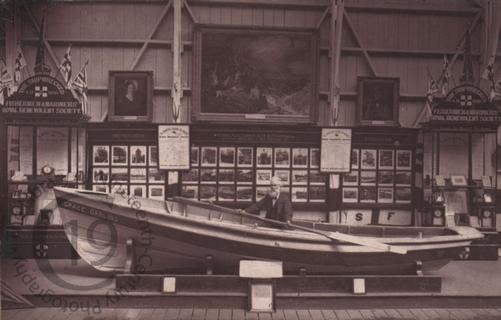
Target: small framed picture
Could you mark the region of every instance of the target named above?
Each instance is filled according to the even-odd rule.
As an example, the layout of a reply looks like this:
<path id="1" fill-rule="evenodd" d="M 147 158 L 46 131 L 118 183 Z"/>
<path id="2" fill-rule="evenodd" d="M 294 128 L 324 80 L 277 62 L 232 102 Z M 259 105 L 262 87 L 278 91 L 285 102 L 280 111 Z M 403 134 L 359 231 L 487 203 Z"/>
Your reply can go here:
<path id="1" fill-rule="evenodd" d="M 394 197 L 394 192 L 393 188 L 379 188 L 378 191 L 378 202 L 381 203 L 393 203 Z"/>
<path id="2" fill-rule="evenodd" d="M 238 167 L 252 167 L 253 163 L 253 148 L 251 147 L 239 147 L 237 150 L 237 163 Z"/>
<path id="3" fill-rule="evenodd" d="M 146 146 L 131 146 L 130 149 L 130 165 L 133 166 L 145 166 L 146 164 Z"/>
<path id="4" fill-rule="evenodd" d="M 274 175 L 278 177 L 280 180 L 283 186 L 291 184 L 290 183 L 290 171 L 286 170 L 275 170 L 275 171 Z"/>
<path id="5" fill-rule="evenodd" d="M 114 182 L 128 182 L 129 175 L 128 174 L 127 168 L 112 168 L 111 173 L 111 181 Z"/>
<path id="6" fill-rule="evenodd" d="M 148 193 L 148 197 L 152 199 L 164 200 L 165 198 L 165 191 L 164 186 L 150 185 L 149 188 Z"/>
<path id="7" fill-rule="evenodd" d="M 219 186 L 218 189 L 218 201 L 235 201 L 235 186 Z"/>
<path id="8" fill-rule="evenodd" d="M 222 184 L 233 184 L 235 181 L 235 173 L 234 169 L 220 169 L 219 172 L 219 183 Z"/>
<path id="9" fill-rule="evenodd" d="M 311 148 L 310 151 L 310 168 L 319 168 L 320 164 L 320 149 L 318 148 Z"/>
<path id="10" fill-rule="evenodd" d="M 393 169 L 394 165 L 394 150 L 380 149 L 379 152 L 379 169 Z"/>
<path id="11" fill-rule="evenodd" d="M 396 186 L 410 186 L 411 184 L 411 172 L 409 171 L 397 171 L 395 174 L 395 178 L 394 178 Z"/>
<path id="12" fill-rule="evenodd" d="M 146 186 L 144 185 L 131 185 L 130 187 L 131 191 L 130 194 L 135 197 L 145 198 L 146 196 Z"/>
<path id="13" fill-rule="evenodd" d="M 412 199 L 411 188 L 395 188 L 395 202 L 398 203 L 410 203 Z"/>
<path id="14" fill-rule="evenodd" d="M 306 148 L 293 148 L 292 151 L 293 167 L 296 168 L 307 168 L 308 164 L 308 149 Z"/>
<path id="15" fill-rule="evenodd" d="M 359 149 L 352 149 L 351 152 L 351 169 L 359 169 Z"/>
<path id="16" fill-rule="evenodd" d="M 461 175 L 451 175 L 451 182 L 452 186 L 465 186 L 469 185 L 467 183 L 466 177 Z"/>
<path id="17" fill-rule="evenodd" d="M 236 197 L 237 197 L 237 201 L 252 201 L 253 193 L 253 188 L 250 186 L 237 186 Z"/>
<path id="18" fill-rule="evenodd" d="M 127 165 L 128 161 L 128 150 L 127 146 L 112 146 L 112 165 Z"/>
<path id="19" fill-rule="evenodd" d="M 326 179 L 324 174 L 320 173 L 320 171 L 316 170 L 310 170 L 309 172 L 309 176 L 310 184 L 313 185 L 325 185 Z"/>
<path id="20" fill-rule="evenodd" d="M 362 149 L 361 152 L 361 168 L 364 169 L 375 169 L 376 167 L 376 150 L 370 149 Z"/>
<path id="21" fill-rule="evenodd" d="M 269 187 L 256 187 L 256 201 L 258 201 L 265 197 L 269 191 Z"/>
<path id="22" fill-rule="evenodd" d="M 200 181 L 203 183 L 216 183 L 217 179 L 217 170 L 215 169 L 201 169 L 200 174 Z"/>
<path id="23" fill-rule="evenodd" d="M 204 166 L 215 166 L 217 161 L 217 148 L 215 147 L 202 147 L 201 150 L 201 165 Z"/>
<path id="24" fill-rule="evenodd" d="M 376 187 L 360 187 L 359 194 L 359 198 L 361 203 L 375 203 L 377 198 L 376 189 Z"/>
<path id="25" fill-rule="evenodd" d="M 271 167 L 272 165 L 272 148 L 268 148 L 260 147 L 256 149 L 256 163 L 257 167 Z"/>
<path id="26" fill-rule="evenodd" d="M 197 183 L 199 179 L 199 173 L 200 173 L 199 169 L 192 169 L 188 171 L 183 171 L 181 175 L 182 177 L 182 182 L 191 183 Z M 214 170 L 212 169 L 202 169 L 205 170 Z"/>
<path id="27" fill-rule="evenodd" d="M 326 198 L 326 188 L 323 186 L 310 186 L 309 188 L 309 192 L 310 202 L 324 202 Z"/>
<path id="28" fill-rule="evenodd" d="M 291 197 L 293 202 L 307 202 L 308 198 L 308 189 L 305 187 L 293 187 L 292 190 Z"/>
<path id="29" fill-rule="evenodd" d="M 287 168 L 290 167 L 290 149 L 288 148 L 275 148 L 275 167 Z"/>
<path id="30" fill-rule="evenodd" d="M 109 168 L 93 168 L 93 182 L 96 183 L 105 183 L 110 181 L 109 178 Z"/>
<path id="31" fill-rule="evenodd" d="M 399 126 L 398 122 L 399 114 L 399 78 L 377 77 L 357 77 L 357 96 L 358 98 L 356 112 L 356 117 L 358 125 L 381 126 Z"/>
<path id="32" fill-rule="evenodd" d="M 109 165 L 109 146 L 103 145 L 94 145 L 93 148 L 93 164 L 96 165 Z"/>
<path id="33" fill-rule="evenodd" d="M 394 175 L 393 171 L 379 171 L 378 174 L 378 184 L 380 185 L 389 186 L 393 185 L 394 181 Z"/>
<path id="34" fill-rule="evenodd" d="M 216 186 L 205 185 L 201 185 L 199 190 L 200 200 L 211 201 L 215 201 L 216 199 Z"/>
<path id="35" fill-rule="evenodd" d="M 181 196 L 187 198 L 194 199 L 198 199 L 198 186 L 188 185 L 183 185 L 181 189 Z"/>
<path id="36" fill-rule="evenodd" d="M 261 185 L 268 185 L 271 183 L 272 171 L 270 170 L 257 170 L 256 173 L 256 184 Z"/>
<path id="37" fill-rule="evenodd" d="M 361 171 L 360 174 L 360 184 L 364 186 L 375 186 L 376 184 L 376 171 Z"/>
<path id="38" fill-rule="evenodd" d="M 358 201 L 358 188 L 352 188 L 348 187 L 350 188 L 343 188 L 342 191 L 342 202 L 347 203 L 357 203 Z"/>
<path id="39" fill-rule="evenodd" d="M 108 185 L 100 185 L 94 184 L 92 190 L 98 192 L 109 193 L 109 190 Z"/>
<path id="40" fill-rule="evenodd" d="M 152 166 L 157 166 L 158 164 L 158 150 L 157 146 L 149 146 L 149 165 Z"/>
<path id="41" fill-rule="evenodd" d="M 146 168 L 131 168 L 130 171 L 130 182 L 146 182 Z"/>
<path id="42" fill-rule="evenodd" d="M 411 168 L 412 154 L 410 150 L 397 150 L 396 157 L 397 158 L 396 162 L 397 164 L 396 169 L 406 169 L 410 170 Z"/>
<path id="43" fill-rule="evenodd" d="M 344 187 L 345 186 L 354 186 L 358 185 L 359 180 L 358 171 L 353 171 L 351 172 L 342 174 L 343 179 L 342 179 Z"/>
<path id="44" fill-rule="evenodd" d="M 306 185 L 308 182 L 308 171 L 306 170 L 293 170 L 292 173 L 292 184 L 295 185 Z"/>
<path id="45" fill-rule="evenodd" d="M 240 184 L 252 184 L 253 180 L 253 170 L 251 169 L 238 169 L 237 172 L 237 182 Z"/>
<path id="46" fill-rule="evenodd" d="M 191 147 L 191 149 L 190 162 L 191 166 L 198 166 L 199 164 L 199 148 L 197 147 Z"/>
<path id="47" fill-rule="evenodd" d="M 219 150 L 219 163 L 220 167 L 234 167 L 235 165 L 235 148 L 231 147 L 220 147 Z"/>
<path id="48" fill-rule="evenodd" d="M 109 100 L 110 112 L 109 119 L 112 121 L 151 121 L 152 117 L 153 78 L 153 71 L 109 71 Z"/>
<path id="49" fill-rule="evenodd" d="M 148 171 L 148 181 L 151 183 L 163 183 L 165 180 L 165 172 L 157 169 L 155 168 L 149 168 Z M 197 174 L 197 180 L 198 178 L 198 172 Z"/>
<path id="50" fill-rule="evenodd" d="M 126 195 L 129 194 L 128 190 L 128 186 L 120 183 L 115 183 L 117 184 L 112 184 L 110 190 L 111 193 Z"/>

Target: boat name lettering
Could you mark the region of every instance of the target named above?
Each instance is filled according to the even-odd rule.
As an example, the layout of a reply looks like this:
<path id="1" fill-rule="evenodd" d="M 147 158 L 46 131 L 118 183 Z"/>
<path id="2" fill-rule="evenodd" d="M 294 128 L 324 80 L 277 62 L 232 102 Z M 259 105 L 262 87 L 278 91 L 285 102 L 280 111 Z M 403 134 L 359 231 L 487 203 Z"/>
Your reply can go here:
<path id="1" fill-rule="evenodd" d="M 118 222 L 118 219 L 114 216 L 106 213 L 100 210 L 92 208 L 76 203 L 69 201 L 65 201 L 63 205 L 65 206 L 63 207 L 69 208 L 75 211 L 87 214 L 98 217 L 99 218 L 116 222 Z"/>

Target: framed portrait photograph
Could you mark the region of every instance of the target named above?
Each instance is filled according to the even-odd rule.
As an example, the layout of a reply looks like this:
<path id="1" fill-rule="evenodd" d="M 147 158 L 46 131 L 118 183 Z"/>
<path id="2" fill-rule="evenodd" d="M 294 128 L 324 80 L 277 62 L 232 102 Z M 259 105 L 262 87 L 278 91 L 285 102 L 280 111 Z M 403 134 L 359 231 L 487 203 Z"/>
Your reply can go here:
<path id="1" fill-rule="evenodd" d="M 192 169 L 188 171 L 183 171 L 181 175 L 182 182 L 193 183 L 197 183 L 199 179 L 199 169 Z M 211 169 L 202 169 L 205 170 L 213 170 Z"/>
<path id="2" fill-rule="evenodd" d="M 378 152 L 379 158 L 378 156 L 379 169 L 393 169 L 394 165 L 394 150 L 380 149 Z"/>
<path id="3" fill-rule="evenodd" d="M 291 200 L 294 202 L 307 202 L 308 200 L 308 189 L 305 187 L 293 187 L 292 189 L 291 196 Z"/>
<path id="4" fill-rule="evenodd" d="M 236 173 L 237 182 L 240 184 L 252 184 L 253 180 L 253 170 L 251 169 L 237 169 L 237 175 Z"/>
<path id="5" fill-rule="evenodd" d="M 306 170 L 293 170 L 292 173 L 292 184 L 295 185 L 306 185 L 308 182 L 308 171 Z"/>
<path id="6" fill-rule="evenodd" d="M 216 166 L 217 160 L 217 147 L 202 147 L 201 150 L 201 166 Z"/>
<path id="7" fill-rule="evenodd" d="M 342 202 L 347 203 L 357 203 L 358 201 L 358 188 L 354 188 L 350 187 L 348 188 L 343 188 L 342 191 Z"/>
<path id="8" fill-rule="evenodd" d="M 199 164 L 199 148 L 197 147 L 191 147 L 191 149 L 190 162 L 191 166 L 198 166 Z"/>
<path id="9" fill-rule="evenodd" d="M 130 165 L 133 166 L 145 166 L 146 164 L 146 146 L 131 146 L 130 149 Z"/>
<path id="10" fill-rule="evenodd" d="M 201 185 L 199 191 L 200 200 L 211 201 L 215 201 L 216 199 L 216 186 L 215 186 Z"/>
<path id="11" fill-rule="evenodd" d="M 352 149 L 351 152 L 351 169 L 359 169 L 359 149 Z"/>
<path id="12" fill-rule="evenodd" d="M 112 146 L 112 165 L 127 165 L 128 163 L 128 147 L 126 146 Z"/>
<path id="13" fill-rule="evenodd" d="M 310 168 L 319 168 L 320 164 L 320 149 L 318 148 L 311 148 L 310 151 Z"/>
<path id="14" fill-rule="evenodd" d="M 293 30 L 258 27 L 247 28 L 239 27 L 217 27 L 206 25 L 197 25 L 194 34 L 194 77 L 193 82 L 194 120 L 238 122 L 265 122 L 313 123 L 317 112 L 317 70 L 318 52 L 317 35 L 313 30 L 297 29 Z"/>
<path id="15" fill-rule="evenodd" d="M 253 193 L 253 188 L 250 186 L 237 186 L 236 193 L 236 197 L 237 201 L 252 201 Z"/>
<path id="16" fill-rule="evenodd" d="M 109 71 L 109 121 L 141 121 L 143 122 L 152 120 L 153 75 L 153 71 Z"/>
<path id="17" fill-rule="evenodd" d="M 307 168 L 308 164 L 308 149 L 306 148 L 293 148 L 292 151 L 293 167 L 296 168 Z"/>
<path id="18" fill-rule="evenodd" d="M 105 145 L 94 145 L 93 148 L 93 164 L 96 165 L 109 165 L 109 146 Z"/>
<path id="19" fill-rule="evenodd" d="M 377 158 L 376 159 L 377 150 L 371 149 L 363 149 L 362 148 L 360 158 L 361 156 L 361 168 L 364 169 L 374 169 L 376 168 L 376 164 Z"/>
<path id="20" fill-rule="evenodd" d="M 93 182 L 96 183 L 105 183 L 109 182 L 109 168 L 93 168 Z"/>
<path id="21" fill-rule="evenodd" d="M 235 173 L 234 169 L 220 169 L 219 172 L 219 183 L 222 184 L 233 184 L 235 181 Z"/>
<path id="22" fill-rule="evenodd" d="M 344 186 L 354 186 L 358 185 L 359 179 L 358 171 L 351 171 L 353 172 L 349 173 L 342 174 L 342 181 Z"/>
<path id="23" fill-rule="evenodd" d="M 150 185 L 149 188 L 148 193 L 148 197 L 152 199 L 163 200 L 165 199 L 165 190 L 164 186 Z"/>
<path id="24" fill-rule="evenodd" d="M 219 186 L 218 189 L 218 201 L 235 201 L 235 186 Z"/>
<path id="25" fill-rule="evenodd" d="M 271 180 L 272 176 L 272 171 L 270 170 L 257 170 L 256 173 L 256 184 L 261 185 L 270 185 Z"/>
<path id="26" fill-rule="evenodd" d="M 139 197 L 141 198 L 146 197 L 146 185 L 131 185 L 130 188 L 130 194 L 135 197 Z"/>
<path id="27" fill-rule="evenodd" d="M 149 160 L 149 165 L 152 166 L 157 166 L 158 164 L 158 147 L 156 146 L 149 146 L 148 151 L 149 149 L 149 156 L 148 154 Z"/>
<path id="28" fill-rule="evenodd" d="M 393 203 L 394 197 L 394 189 L 392 188 L 378 188 L 378 203 Z"/>
<path id="29" fill-rule="evenodd" d="M 234 167 L 235 163 L 235 148 L 231 147 L 220 147 L 219 150 L 219 163 L 220 167 Z"/>
<path id="30" fill-rule="evenodd" d="M 181 196 L 187 198 L 194 199 L 198 199 L 198 186 L 187 185 L 183 185 L 181 189 Z"/>
<path id="31" fill-rule="evenodd" d="M 163 183 L 165 180 L 165 172 L 157 169 L 155 168 L 149 168 L 148 171 L 148 181 L 151 183 Z M 198 182 L 198 171 L 196 176 L 197 180 Z"/>
<path id="32" fill-rule="evenodd" d="M 239 147 L 237 150 L 237 165 L 240 167 L 252 167 L 253 163 L 253 148 L 251 147 Z"/>
<path id="33" fill-rule="evenodd" d="M 259 167 L 271 167 L 272 165 L 272 148 L 262 147 L 258 147 L 256 150 L 256 166 Z"/>
<path id="34" fill-rule="evenodd" d="M 356 118 L 358 125 L 379 126 L 399 126 L 399 78 L 369 77 L 357 77 L 357 96 L 358 98 L 356 112 Z"/>
<path id="35" fill-rule="evenodd" d="M 290 167 L 290 149 L 288 148 L 275 148 L 275 167 L 287 168 Z"/>
<path id="36" fill-rule="evenodd" d="M 410 170 L 411 169 L 412 161 L 412 154 L 411 150 L 397 150 L 396 153 L 396 169 L 404 170 L 406 169 Z"/>
<path id="37" fill-rule="evenodd" d="M 146 182 L 146 168 L 131 168 L 130 171 L 130 182 Z"/>

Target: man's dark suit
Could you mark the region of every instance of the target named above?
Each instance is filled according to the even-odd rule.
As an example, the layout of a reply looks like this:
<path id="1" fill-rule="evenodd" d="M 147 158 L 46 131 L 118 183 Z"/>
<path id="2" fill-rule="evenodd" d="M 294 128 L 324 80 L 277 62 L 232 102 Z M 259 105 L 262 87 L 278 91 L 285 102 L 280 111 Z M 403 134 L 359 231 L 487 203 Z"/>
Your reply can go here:
<path id="1" fill-rule="evenodd" d="M 279 196 L 274 205 L 273 204 L 273 199 L 268 195 L 267 195 L 259 201 L 253 204 L 244 210 L 253 214 L 259 214 L 260 210 L 266 210 L 266 218 L 275 220 L 285 222 L 292 220 L 292 207 L 291 202 L 287 193 L 280 192 Z"/>

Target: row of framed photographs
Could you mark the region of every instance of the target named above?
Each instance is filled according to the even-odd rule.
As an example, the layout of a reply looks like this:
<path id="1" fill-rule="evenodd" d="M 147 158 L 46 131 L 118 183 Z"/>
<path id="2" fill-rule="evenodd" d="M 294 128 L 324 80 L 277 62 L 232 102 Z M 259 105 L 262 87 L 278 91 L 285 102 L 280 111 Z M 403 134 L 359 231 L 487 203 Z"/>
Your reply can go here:
<path id="1" fill-rule="evenodd" d="M 110 165 L 117 166 L 126 166 L 130 164 L 130 166 L 144 166 L 148 165 L 158 167 L 158 151 L 157 146 L 135 145 L 127 146 L 129 145 L 93 145 L 92 152 L 92 164 L 95 166 L 106 166 Z"/>
<path id="2" fill-rule="evenodd" d="M 213 184 L 217 183 L 222 184 L 232 184 L 236 183 L 243 184 L 252 184 L 263 185 L 269 185 L 271 182 L 271 178 L 275 175 L 281 179 L 282 185 L 308 185 L 325 185 L 326 181 L 326 176 L 317 170 L 281 170 L 261 169 L 257 170 L 249 169 L 232 169 L 220 168 L 218 169 L 203 168 L 199 169 L 192 169 L 182 174 L 182 183 L 194 183 Z"/>
<path id="3" fill-rule="evenodd" d="M 412 197 L 411 188 L 401 187 L 402 188 L 380 187 L 379 188 L 369 186 L 367 187 L 344 187 L 342 190 L 342 199 L 343 203 L 389 203 L 387 204 L 396 203 L 411 203 Z"/>
<path id="4" fill-rule="evenodd" d="M 202 200 L 229 202 L 232 201 L 258 201 L 264 197 L 269 191 L 269 187 L 235 186 L 228 186 L 194 185 L 182 185 L 181 195 L 188 198 Z M 325 186 L 312 186 L 308 187 L 282 187 L 282 192 L 290 192 L 292 202 L 325 202 L 326 194 Z"/>
<path id="5" fill-rule="evenodd" d="M 132 168 L 112 167 L 111 169 L 107 167 L 93 167 L 92 170 L 92 183 L 106 183 L 110 182 L 121 183 L 125 182 L 140 183 L 165 183 L 165 171 L 158 170 L 157 168 Z"/>
<path id="6" fill-rule="evenodd" d="M 114 193 L 125 192 L 131 196 L 155 199 L 161 200 L 165 200 L 165 187 L 162 185 L 125 185 L 119 184 L 115 185 L 101 184 L 93 184 L 92 189 L 93 191 L 109 193 Z"/>
<path id="7" fill-rule="evenodd" d="M 351 162 L 351 168 L 354 169 L 392 169 L 396 168 L 398 170 L 411 170 L 412 166 L 412 150 L 374 149 L 352 149 Z"/>
<path id="8" fill-rule="evenodd" d="M 319 148 L 299 148 L 277 147 L 226 147 L 205 146 L 201 147 L 191 147 L 191 166 L 212 167 L 219 165 L 219 167 L 231 167 L 250 168 L 255 166 L 258 168 L 269 168 L 273 167 L 280 168 L 315 168 L 319 168 L 320 160 L 320 152 Z"/>
<path id="9" fill-rule="evenodd" d="M 379 186 L 411 186 L 412 182 L 412 172 L 410 171 L 365 171 L 353 171 L 349 173 L 343 174 L 342 178 L 343 186 L 355 186 L 359 185 L 366 186 L 376 186 L 376 184 Z"/>

